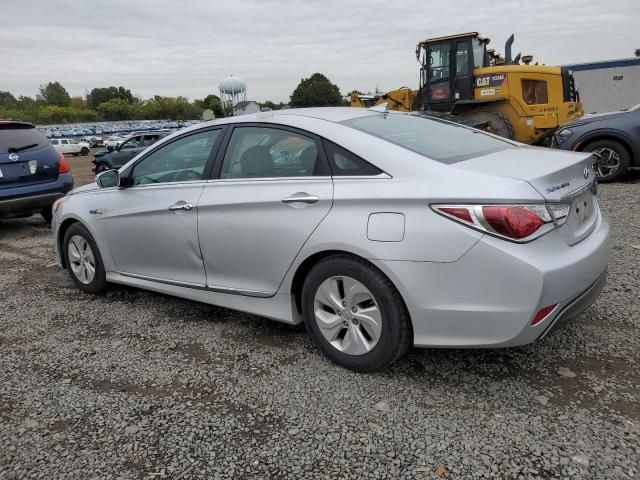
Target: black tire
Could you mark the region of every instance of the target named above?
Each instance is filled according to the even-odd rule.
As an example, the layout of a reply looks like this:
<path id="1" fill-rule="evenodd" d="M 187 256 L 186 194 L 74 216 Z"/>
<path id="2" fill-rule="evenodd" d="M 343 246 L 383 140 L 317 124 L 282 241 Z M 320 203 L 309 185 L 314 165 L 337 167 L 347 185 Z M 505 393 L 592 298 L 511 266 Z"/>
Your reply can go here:
<path id="1" fill-rule="evenodd" d="M 487 131 L 496 135 L 509 139 L 515 139 L 515 134 L 514 127 L 506 116 L 497 111 L 487 110 L 475 110 L 464 116 L 467 118 L 476 122 L 484 122 L 488 124 Z"/>
<path id="2" fill-rule="evenodd" d="M 64 260 L 66 266 L 69 274 L 72 280 L 78 288 L 88 293 L 97 294 L 104 292 L 107 288 L 106 275 L 101 256 L 95 241 L 87 229 L 80 223 L 75 223 L 69 227 L 65 233 L 62 245 Z M 69 242 L 73 236 L 78 236 L 83 237 L 90 246 L 94 257 L 95 272 L 93 280 L 89 283 L 82 283 L 74 273 L 69 260 Z"/>
<path id="3" fill-rule="evenodd" d="M 111 167 L 105 162 L 98 162 L 96 165 L 95 169 L 95 173 L 98 174 L 111 169 Z"/>
<path id="4" fill-rule="evenodd" d="M 52 213 L 52 206 L 51 206 L 43 208 L 40 212 L 40 214 L 46 222 L 50 224 L 51 223 L 53 214 Z"/>
<path id="5" fill-rule="evenodd" d="M 305 324 L 316 345 L 336 364 L 357 371 L 374 371 L 390 366 L 404 355 L 413 342 L 413 336 L 409 313 L 398 291 L 388 278 L 379 270 L 364 260 L 345 254 L 336 254 L 322 260 L 314 266 L 305 279 L 302 292 L 302 308 Z M 324 281 L 335 276 L 350 277 L 365 286 L 374 297 L 382 316 L 380 339 L 369 352 L 359 355 L 350 355 L 335 348 L 322 334 L 315 318 L 314 303 L 317 291 Z"/>
<path id="6" fill-rule="evenodd" d="M 81 150 L 81 154 L 82 156 L 86 156 L 88 155 L 90 151 L 89 148 L 85 147 L 84 146 Z"/>
<path id="7" fill-rule="evenodd" d="M 617 169 L 611 172 L 607 175 L 601 175 L 602 168 L 597 165 L 601 158 L 594 154 L 594 168 L 599 182 L 604 183 L 611 182 L 620 179 L 626 172 L 630 165 L 631 157 L 627 149 L 620 143 L 614 140 L 604 139 L 591 142 L 582 148 L 581 151 L 588 152 L 593 152 L 604 149 L 614 152 L 617 156 L 619 160 Z"/>

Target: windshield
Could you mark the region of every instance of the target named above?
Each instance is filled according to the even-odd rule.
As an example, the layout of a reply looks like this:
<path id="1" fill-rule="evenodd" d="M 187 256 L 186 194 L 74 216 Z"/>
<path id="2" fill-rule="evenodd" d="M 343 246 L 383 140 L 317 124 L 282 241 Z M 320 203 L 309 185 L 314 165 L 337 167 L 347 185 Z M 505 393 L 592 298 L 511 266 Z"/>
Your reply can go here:
<path id="1" fill-rule="evenodd" d="M 35 128 L 11 128 L 10 126 L 6 128 L 0 128 L 0 154 L 5 154 L 11 152 L 22 152 L 44 147 L 50 143 L 44 134 Z"/>
<path id="2" fill-rule="evenodd" d="M 473 54 L 474 60 L 474 64 L 475 68 L 480 68 L 484 67 L 485 57 L 485 43 L 481 41 L 477 38 L 472 38 Z"/>
<path id="3" fill-rule="evenodd" d="M 474 157 L 513 147 L 511 143 L 463 126 L 415 115 L 399 114 L 381 114 L 355 118 L 341 123 L 410 150 L 434 160 L 448 164 Z"/>

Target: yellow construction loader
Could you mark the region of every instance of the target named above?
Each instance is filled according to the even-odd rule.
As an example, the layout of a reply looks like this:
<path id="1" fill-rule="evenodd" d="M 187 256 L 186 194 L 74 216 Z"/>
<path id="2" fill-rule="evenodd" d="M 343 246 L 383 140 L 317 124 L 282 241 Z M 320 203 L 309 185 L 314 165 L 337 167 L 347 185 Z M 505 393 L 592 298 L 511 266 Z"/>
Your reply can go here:
<path id="1" fill-rule="evenodd" d="M 512 58 L 511 52 L 514 36 L 510 36 L 506 43 L 504 60 L 495 51 L 486 49 L 490 39 L 481 37 L 476 31 L 462 34 L 428 39 L 419 43 L 416 48 L 416 56 L 420 65 L 420 81 L 418 90 L 412 90 L 407 87 L 377 95 L 364 95 L 354 92 L 351 96 L 351 105 L 355 107 L 368 107 L 387 103 L 387 108 L 402 111 L 421 111 L 438 115 L 456 115 L 463 123 L 484 125 L 487 130 L 501 136 L 530 144 L 540 143 L 555 132 L 558 127 L 583 114 L 571 71 L 563 67 L 533 65 L 531 56 Z"/>

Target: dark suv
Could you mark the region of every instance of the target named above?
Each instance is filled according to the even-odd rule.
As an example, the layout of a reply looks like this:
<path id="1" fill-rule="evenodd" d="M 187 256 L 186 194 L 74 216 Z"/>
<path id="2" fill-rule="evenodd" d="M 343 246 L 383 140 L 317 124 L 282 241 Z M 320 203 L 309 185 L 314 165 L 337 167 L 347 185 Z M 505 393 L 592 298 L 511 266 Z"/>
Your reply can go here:
<path id="1" fill-rule="evenodd" d="M 52 215 L 51 209 L 55 200 L 62 197 L 73 188 L 73 180 L 68 163 L 62 154 L 57 152 L 43 133 L 38 130 L 30 123 L 7 120 L 0 120 L 0 218 L 13 218 L 26 217 L 38 212 L 50 223 Z"/>
<path id="2" fill-rule="evenodd" d="M 100 152 L 95 153 L 95 158 L 93 162 L 95 166 L 94 170 L 96 174 L 113 169 L 117 169 L 125 164 L 135 156 L 160 139 L 172 133 L 168 131 L 157 131 L 153 132 L 149 131 L 144 133 L 134 134 L 121 143 L 119 147 L 112 151 L 105 150 Z"/>

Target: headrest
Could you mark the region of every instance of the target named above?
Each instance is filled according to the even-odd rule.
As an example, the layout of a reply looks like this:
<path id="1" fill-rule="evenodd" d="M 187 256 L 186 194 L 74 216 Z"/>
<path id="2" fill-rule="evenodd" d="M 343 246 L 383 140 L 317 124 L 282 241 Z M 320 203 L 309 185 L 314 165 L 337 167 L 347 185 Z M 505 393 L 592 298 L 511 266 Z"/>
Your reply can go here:
<path id="1" fill-rule="evenodd" d="M 240 159 L 241 168 L 244 176 L 249 177 L 268 177 L 273 175 L 274 171 L 274 162 L 268 147 L 261 145 L 257 145 L 246 150 L 242 155 Z"/>

